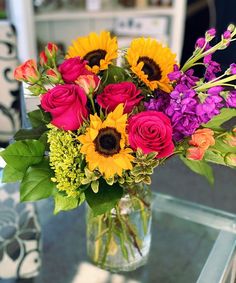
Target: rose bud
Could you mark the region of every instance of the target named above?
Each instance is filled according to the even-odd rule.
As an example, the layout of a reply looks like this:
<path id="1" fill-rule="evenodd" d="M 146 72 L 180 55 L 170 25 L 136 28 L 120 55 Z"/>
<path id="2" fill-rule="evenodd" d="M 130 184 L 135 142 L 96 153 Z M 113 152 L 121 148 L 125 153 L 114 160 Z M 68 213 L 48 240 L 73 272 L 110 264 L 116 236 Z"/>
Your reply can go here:
<path id="1" fill-rule="evenodd" d="M 87 95 L 91 94 L 98 89 L 100 82 L 100 80 L 98 76 L 92 74 L 90 75 L 83 75 L 79 76 L 77 80 L 74 82 L 77 84 L 84 89 L 84 90 Z"/>
<path id="2" fill-rule="evenodd" d="M 40 65 L 44 67 L 48 65 L 48 59 L 46 55 L 45 51 L 42 51 L 39 56 L 40 60 Z"/>
<path id="3" fill-rule="evenodd" d="M 47 57 L 50 58 L 55 58 L 56 54 L 58 50 L 58 48 L 56 44 L 49 42 L 45 48 L 45 52 Z"/>
<path id="4" fill-rule="evenodd" d="M 63 83 L 63 81 L 61 77 L 61 75 L 57 70 L 53 69 L 48 69 L 47 71 L 46 69 L 46 74 L 48 78 L 51 83 L 56 84 Z"/>
<path id="5" fill-rule="evenodd" d="M 205 150 L 199 147 L 191 147 L 187 149 L 186 158 L 190 160 L 202 160 L 204 156 Z"/>
<path id="6" fill-rule="evenodd" d="M 228 153 L 225 157 L 225 163 L 230 166 L 236 166 L 236 153 Z"/>
<path id="7" fill-rule="evenodd" d="M 26 82 L 34 84 L 35 83 L 39 81 L 41 76 L 40 75 L 39 71 L 38 71 L 36 62 L 32 59 L 28 60 L 16 68 L 14 72 L 14 78 L 17 80 Z"/>
<path id="8" fill-rule="evenodd" d="M 205 128 L 204 129 L 200 129 L 195 131 L 193 135 L 191 137 L 191 141 L 190 139 L 189 144 L 203 149 L 203 150 L 207 150 L 209 147 L 214 145 L 215 144 L 214 133 L 211 129 Z"/>

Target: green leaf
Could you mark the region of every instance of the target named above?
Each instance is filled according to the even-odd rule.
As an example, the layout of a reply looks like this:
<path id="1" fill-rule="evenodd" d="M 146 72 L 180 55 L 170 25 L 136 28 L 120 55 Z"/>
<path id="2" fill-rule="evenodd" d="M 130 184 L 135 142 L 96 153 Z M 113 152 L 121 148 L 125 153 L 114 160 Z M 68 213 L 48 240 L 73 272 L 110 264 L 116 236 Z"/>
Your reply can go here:
<path id="1" fill-rule="evenodd" d="M 23 172 L 25 172 L 27 168 L 31 165 L 33 165 L 41 162 L 43 158 L 45 149 L 44 145 L 40 142 L 36 140 L 25 140 L 23 141 L 17 141 L 7 147 L 4 151 L 0 152 L 0 154 L 7 164 L 17 170 Z"/>
<path id="2" fill-rule="evenodd" d="M 28 116 L 30 120 L 31 124 L 33 128 L 37 128 L 43 125 L 50 123 L 51 119 L 51 114 L 44 111 L 40 107 L 40 109 L 35 110 L 28 113 Z"/>
<path id="3" fill-rule="evenodd" d="M 31 139 L 35 139 L 35 140 L 40 138 L 44 132 L 48 130 L 48 128 L 44 125 L 41 126 L 37 128 L 29 129 L 21 129 L 14 135 L 14 139 L 18 141 L 20 140 Z"/>
<path id="4" fill-rule="evenodd" d="M 54 197 L 55 203 L 54 214 L 57 214 L 61 211 L 66 211 L 74 209 L 78 206 L 78 199 L 76 198 L 65 196 L 59 193 L 57 193 Z"/>
<path id="5" fill-rule="evenodd" d="M 114 208 L 117 203 L 122 196 L 123 194 L 123 188 L 117 183 L 116 183 L 111 186 L 108 185 L 104 179 L 100 178 L 99 181 L 99 189 L 97 193 L 94 193 L 90 186 L 85 192 L 85 196 L 87 201 L 89 205 L 93 211 L 94 215 L 99 215 L 111 210 L 113 208 Z"/>
<path id="6" fill-rule="evenodd" d="M 206 124 L 204 124 L 201 126 L 217 130 L 222 130 L 221 125 L 227 121 L 233 118 L 234 117 L 236 117 L 236 109 L 230 108 L 222 108 L 220 114 L 215 116 L 213 119 Z"/>
<path id="7" fill-rule="evenodd" d="M 236 148 L 235 146 L 231 146 L 225 142 L 224 141 L 223 139 L 219 139 L 219 138 L 215 140 L 215 145 L 212 147 L 224 154 L 230 153 L 230 152 L 232 153 L 236 153 Z"/>
<path id="8" fill-rule="evenodd" d="M 56 186 L 51 180 L 51 177 L 53 177 L 53 172 L 51 168 L 50 167 L 48 159 L 44 159 L 41 163 L 29 167 L 21 183 L 20 188 L 20 197 L 21 201 L 34 201 L 50 197 L 53 193 Z"/>
<path id="9" fill-rule="evenodd" d="M 215 163 L 215 164 L 226 165 L 224 160 L 224 156 L 221 155 L 223 154 L 214 151 L 212 150 L 207 150 L 204 155 L 204 159 L 205 161 Z"/>
<path id="10" fill-rule="evenodd" d="M 45 148 L 45 150 L 49 151 L 50 150 L 48 141 L 48 137 L 47 134 L 48 136 L 48 131 L 45 131 L 40 137 L 38 140 L 44 144 Z"/>
<path id="11" fill-rule="evenodd" d="M 130 80 L 130 78 L 128 74 L 125 70 L 125 69 L 118 66 L 110 65 L 107 70 L 104 71 L 102 78 L 102 83 L 104 86 L 109 84 L 121 82 L 128 81 Z"/>
<path id="12" fill-rule="evenodd" d="M 180 154 L 180 158 L 186 166 L 190 168 L 192 171 L 205 177 L 212 186 L 214 183 L 214 177 L 212 168 L 204 161 L 202 159 L 201 161 L 195 160 L 189 160 L 184 157 L 181 155 Z"/>
<path id="13" fill-rule="evenodd" d="M 9 166 L 10 165 L 6 165 L 3 170 L 3 174 L 2 181 L 3 183 L 7 183 L 14 182 L 22 180 L 22 179 L 24 175 L 24 173 L 15 169 L 14 168 Z"/>

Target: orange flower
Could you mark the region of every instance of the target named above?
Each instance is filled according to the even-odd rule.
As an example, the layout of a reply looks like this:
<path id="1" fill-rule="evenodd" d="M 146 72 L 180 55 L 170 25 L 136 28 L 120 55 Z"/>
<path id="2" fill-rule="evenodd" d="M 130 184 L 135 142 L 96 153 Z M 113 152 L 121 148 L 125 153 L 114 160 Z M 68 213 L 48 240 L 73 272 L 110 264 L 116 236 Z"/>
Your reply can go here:
<path id="1" fill-rule="evenodd" d="M 49 42 L 45 48 L 45 52 L 47 57 L 55 57 L 56 54 L 58 50 L 58 48 L 56 44 Z"/>
<path id="2" fill-rule="evenodd" d="M 187 149 L 187 153 L 186 155 L 187 159 L 194 160 L 202 160 L 205 152 L 205 150 L 199 147 L 191 147 Z"/>
<path id="3" fill-rule="evenodd" d="M 31 60 L 28 60 L 24 63 L 17 67 L 14 72 L 14 77 L 16 80 L 23 81 L 31 83 L 36 83 L 40 78 L 40 74 L 37 69 L 37 65 L 35 61 L 33 59 L 29 59 Z"/>
<path id="4" fill-rule="evenodd" d="M 84 89 L 85 93 L 88 95 L 92 92 L 96 91 L 100 83 L 100 78 L 99 80 L 98 76 L 92 74 L 90 75 L 83 75 L 79 76 L 77 80 L 76 79 L 76 84 L 77 84 Z"/>
<path id="5" fill-rule="evenodd" d="M 46 66 L 48 62 L 48 59 L 45 52 L 46 51 L 42 51 L 39 55 L 40 61 L 40 65 L 42 66 Z"/>
<path id="6" fill-rule="evenodd" d="M 236 145 L 236 136 L 231 135 L 233 134 L 228 134 L 224 140 L 225 143 L 233 147 L 235 147 Z"/>
<path id="7" fill-rule="evenodd" d="M 215 144 L 214 133 L 211 129 L 205 128 L 204 129 L 200 129 L 195 131 L 195 132 L 191 137 L 191 141 L 190 139 L 189 144 L 202 149 L 205 151 L 206 150 L 211 146 L 212 146 Z"/>

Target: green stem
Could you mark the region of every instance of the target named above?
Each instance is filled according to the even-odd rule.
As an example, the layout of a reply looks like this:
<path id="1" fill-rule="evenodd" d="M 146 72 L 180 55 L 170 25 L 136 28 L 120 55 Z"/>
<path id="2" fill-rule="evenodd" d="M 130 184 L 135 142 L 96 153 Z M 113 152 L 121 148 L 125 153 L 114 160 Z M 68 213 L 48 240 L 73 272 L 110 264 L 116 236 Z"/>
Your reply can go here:
<path id="1" fill-rule="evenodd" d="M 96 113 L 95 104 L 94 105 L 93 94 L 91 93 L 89 93 L 88 97 L 91 103 L 91 104 L 94 114 Z"/>
<path id="2" fill-rule="evenodd" d="M 105 247 L 104 252 L 102 259 L 102 264 L 101 262 L 102 267 L 104 267 L 106 260 L 109 249 L 110 241 L 111 243 L 112 234 L 113 228 L 112 230 L 113 224 L 113 223 L 110 213 L 108 215 L 108 228 L 109 230 L 107 235 L 107 239 Z"/>
<path id="3" fill-rule="evenodd" d="M 202 85 L 198 87 L 194 88 L 194 90 L 198 92 L 200 91 L 204 91 L 210 88 L 216 86 L 218 86 L 225 85 L 223 84 L 231 81 L 236 80 L 236 75 L 231 75 L 233 76 L 230 76 L 224 79 L 216 81 L 212 83 L 211 81 Z"/>
<path id="4" fill-rule="evenodd" d="M 98 262 L 100 252 L 101 244 L 101 238 L 99 238 L 95 240 L 95 247 L 94 258 L 94 262 Z M 100 235 L 102 230 L 102 216 L 98 216 L 98 235 Z"/>

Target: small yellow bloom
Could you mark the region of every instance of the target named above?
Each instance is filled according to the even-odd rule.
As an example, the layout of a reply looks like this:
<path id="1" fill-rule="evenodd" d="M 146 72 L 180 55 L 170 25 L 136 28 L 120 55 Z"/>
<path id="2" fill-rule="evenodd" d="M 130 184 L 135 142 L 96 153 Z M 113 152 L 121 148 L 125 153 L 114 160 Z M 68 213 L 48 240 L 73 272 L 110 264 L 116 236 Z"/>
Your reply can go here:
<path id="1" fill-rule="evenodd" d="M 131 154 L 133 150 L 127 147 L 127 142 L 128 138 L 126 132 L 127 114 L 123 114 L 124 108 L 122 104 L 119 104 L 114 111 L 109 113 L 106 119 L 103 121 L 96 115 L 90 115 L 90 119 L 91 123 L 85 134 L 78 137 L 78 139 L 82 145 L 80 152 L 85 155 L 86 160 L 90 171 L 97 169 L 104 175 L 106 179 L 112 178 L 116 174 L 122 177 L 123 170 L 132 170 L 132 162 L 134 158 Z"/>

